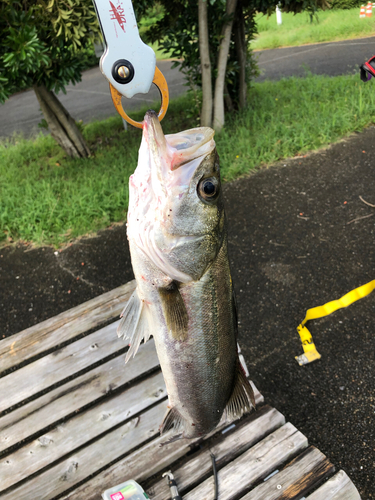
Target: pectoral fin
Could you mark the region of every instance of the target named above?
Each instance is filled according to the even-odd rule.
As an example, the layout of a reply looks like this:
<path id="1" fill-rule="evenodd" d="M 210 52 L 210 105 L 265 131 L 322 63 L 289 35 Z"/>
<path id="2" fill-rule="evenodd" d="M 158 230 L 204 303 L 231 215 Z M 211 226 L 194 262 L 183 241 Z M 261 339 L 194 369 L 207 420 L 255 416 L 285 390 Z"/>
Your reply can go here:
<path id="1" fill-rule="evenodd" d="M 185 304 L 184 303 L 177 283 L 173 281 L 168 287 L 158 289 L 159 294 L 161 301 L 162 307 L 168 330 L 175 340 L 184 341 L 187 339 L 188 327 L 188 316 Z"/>
<path id="2" fill-rule="evenodd" d="M 126 305 L 121 315 L 121 320 L 117 329 L 117 334 L 119 338 L 123 337 L 128 342 L 130 347 L 125 358 L 125 364 L 132 356 L 134 357 L 143 338 L 146 343 L 150 336 L 150 331 L 144 304 L 138 295 L 137 288 L 131 296 Z"/>
<path id="3" fill-rule="evenodd" d="M 252 408 L 255 408 L 255 399 L 253 390 L 246 376 L 238 358 L 237 364 L 235 382 L 232 394 L 225 409 L 224 414 L 226 420 L 232 420 L 240 418 L 243 415 L 250 412 Z"/>

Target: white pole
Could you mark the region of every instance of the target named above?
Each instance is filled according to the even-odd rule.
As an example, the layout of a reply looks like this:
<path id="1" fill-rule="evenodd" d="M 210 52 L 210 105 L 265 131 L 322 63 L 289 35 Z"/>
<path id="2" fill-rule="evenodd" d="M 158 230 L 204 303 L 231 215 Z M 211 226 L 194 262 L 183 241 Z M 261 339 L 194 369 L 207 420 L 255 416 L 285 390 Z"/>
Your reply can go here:
<path id="1" fill-rule="evenodd" d="M 280 8 L 279 10 L 279 6 L 276 6 L 276 16 L 277 24 L 280 25 L 282 24 L 282 14 Z"/>

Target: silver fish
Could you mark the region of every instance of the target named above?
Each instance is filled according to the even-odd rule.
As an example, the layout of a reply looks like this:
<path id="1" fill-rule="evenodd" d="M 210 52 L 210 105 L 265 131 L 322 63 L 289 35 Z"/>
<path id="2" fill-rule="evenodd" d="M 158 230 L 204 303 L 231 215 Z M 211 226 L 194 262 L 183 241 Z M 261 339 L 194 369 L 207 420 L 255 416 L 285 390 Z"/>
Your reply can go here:
<path id="1" fill-rule="evenodd" d="M 117 333 L 131 343 L 126 360 L 135 355 L 142 339 L 146 340 L 153 335 L 169 398 L 168 411 L 160 427 L 161 434 L 171 429 L 177 437 L 191 438 L 207 434 L 216 427 L 222 418 L 228 420 L 250 411 L 255 405 L 253 391 L 240 365 L 237 350 L 237 318 L 227 252 L 227 231 L 220 177 L 219 159 L 215 146 L 213 129 L 203 127 L 165 136 L 155 112 L 149 110 L 144 118 L 143 135 L 137 167 L 129 182 L 130 187 L 127 232 L 137 287 L 124 309 Z"/>

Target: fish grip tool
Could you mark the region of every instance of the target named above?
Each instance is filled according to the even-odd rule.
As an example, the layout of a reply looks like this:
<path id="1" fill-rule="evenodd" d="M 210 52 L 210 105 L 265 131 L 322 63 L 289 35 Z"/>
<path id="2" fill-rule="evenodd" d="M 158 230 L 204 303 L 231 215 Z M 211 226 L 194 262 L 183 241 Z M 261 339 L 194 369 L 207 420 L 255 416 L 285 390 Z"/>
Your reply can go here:
<path id="1" fill-rule="evenodd" d="M 160 93 L 161 100 L 161 104 L 158 115 L 159 121 L 163 119 L 167 111 L 169 103 L 169 95 L 168 86 L 165 78 L 161 71 L 155 66 L 155 70 L 154 77 L 152 82 L 156 85 Z M 112 100 L 117 111 L 123 119 L 124 119 L 130 124 L 138 128 L 142 128 L 143 125 L 142 122 L 138 122 L 129 117 L 123 108 L 121 100 L 123 96 L 110 82 L 110 89 Z"/>
<path id="2" fill-rule="evenodd" d="M 177 488 L 177 484 L 171 471 L 170 471 L 163 473 L 162 477 L 166 477 L 171 494 L 171 500 L 182 500 L 182 498 L 179 493 Z"/>
<path id="3" fill-rule="evenodd" d="M 317 350 L 311 334 L 305 325 L 308 321 L 327 316 L 340 309 L 348 306 L 371 293 L 375 288 L 375 280 L 372 281 L 349 292 L 339 299 L 327 303 L 307 310 L 305 318 L 297 328 L 301 340 L 304 353 L 301 355 L 295 357 L 300 366 L 310 363 L 321 358 L 321 356 Z"/>
<path id="4" fill-rule="evenodd" d="M 156 84 L 161 96 L 161 106 L 158 114 L 159 122 L 165 116 L 169 102 L 169 95 L 168 86 L 164 76 L 156 66 L 156 60 L 155 51 L 141 40 L 131 0 L 93 0 L 94 5 L 101 29 L 106 48 L 100 60 L 100 70 L 109 82 L 111 95 L 115 108 L 122 118 L 135 127 L 142 128 L 143 124 L 130 118 L 123 108 L 121 100 L 123 96 L 130 98 L 139 93 L 147 94 L 152 84 Z"/>
<path id="5" fill-rule="evenodd" d="M 362 81 L 365 82 L 369 81 L 372 77 L 375 77 L 375 56 L 373 56 L 370 60 L 361 65 L 360 70 L 360 76 Z"/>

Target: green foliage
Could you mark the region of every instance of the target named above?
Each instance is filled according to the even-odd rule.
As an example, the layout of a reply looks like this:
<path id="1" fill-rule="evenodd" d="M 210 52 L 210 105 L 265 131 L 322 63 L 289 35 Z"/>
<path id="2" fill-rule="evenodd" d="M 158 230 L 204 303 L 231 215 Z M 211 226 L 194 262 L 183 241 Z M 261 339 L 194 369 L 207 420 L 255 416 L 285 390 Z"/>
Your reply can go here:
<path id="1" fill-rule="evenodd" d="M 351 9 L 356 7 L 358 8 L 364 3 L 363 0 L 329 0 L 329 5 L 331 9 Z"/>
<path id="2" fill-rule="evenodd" d="M 165 12 L 163 5 L 159 3 L 155 3 L 150 7 L 147 8 L 145 14 L 140 19 L 138 25 L 140 36 L 142 37 L 147 35 L 148 30 L 152 29 L 157 22 L 161 21 L 164 16 Z"/>
<path id="3" fill-rule="evenodd" d="M 274 13 L 269 17 L 258 14 L 256 20 L 259 34 L 252 43 L 253 49 L 265 49 L 300 45 L 323 42 L 370 36 L 373 35 L 375 28 L 375 17 L 359 19 L 359 8 L 348 10 L 332 10 L 320 11 L 312 23 L 307 13 L 302 13 L 295 15 L 288 13 L 282 15 L 282 25 L 277 25 Z"/>
<path id="4" fill-rule="evenodd" d="M 14 0 L 3 0 L 0 7 L 0 102 L 4 102 L 7 97 L 17 90 L 35 85 L 45 85 L 48 89 L 56 92 L 65 91 L 65 84 L 78 82 L 81 78 L 81 73 L 87 61 L 93 38 L 99 31 L 96 15 L 91 0 L 51 0 L 47 3 L 43 0 L 26 0 L 22 2 Z"/>
<path id="5" fill-rule="evenodd" d="M 201 86 L 200 59 L 198 33 L 198 7 L 197 0 L 159 0 L 153 7 L 149 8 L 149 3 L 142 1 L 134 5 L 138 19 L 148 18 L 147 28 L 143 32 L 143 36 L 146 43 L 153 43 L 158 42 L 160 48 L 172 57 L 181 60 L 174 64 L 179 65 L 186 74 L 191 89 Z M 299 12 L 306 9 L 312 16 L 317 9 L 327 7 L 326 0 L 271 0 L 238 0 L 238 14 L 244 19 L 246 39 L 248 51 L 246 55 L 246 81 L 250 82 L 257 73 L 257 67 L 251 51 L 250 44 L 257 31 L 255 19 L 256 11 L 269 14 L 275 10 L 275 6 L 279 3 L 284 11 Z M 217 60 L 222 34 L 222 29 L 226 19 L 226 0 L 208 0 L 208 24 L 211 65 L 213 69 L 213 83 L 216 77 Z M 237 104 L 239 84 L 239 67 L 235 44 L 232 37 L 226 75 L 226 83 L 229 94 L 235 105 Z"/>
<path id="6" fill-rule="evenodd" d="M 148 22 L 148 29 L 144 31 L 143 36 L 146 43 L 158 43 L 160 49 L 171 57 L 179 60 L 174 65 L 179 65 L 186 75 L 191 89 L 201 85 L 200 59 L 198 33 L 198 5 L 196 0 L 159 0 L 156 11 L 157 15 L 151 16 L 151 10 L 145 5 L 134 5 L 137 11 L 137 17 L 142 18 L 155 19 L 154 23 Z M 226 0 L 208 0 L 208 23 L 211 63 L 213 71 L 213 83 L 216 75 L 217 60 L 223 25 L 226 19 Z M 236 103 L 238 96 L 238 79 L 239 67 L 234 43 L 232 40 L 226 75 L 226 83 L 232 100 Z M 255 11 L 253 7 L 247 8 L 243 12 L 247 42 L 253 38 L 256 28 L 254 21 Z M 247 67 L 247 79 L 249 82 L 256 71 L 256 65 L 251 56 L 251 50 L 248 42 Z"/>
<path id="7" fill-rule="evenodd" d="M 252 5 L 253 8 L 258 12 L 269 15 L 273 13 L 277 4 L 280 8 L 283 12 L 289 12 L 298 13 L 304 11 L 308 12 L 311 16 L 315 14 L 318 9 L 324 9 L 329 7 L 327 0 L 258 0 L 247 0 L 248 5 Z"/>
<path id="8" fill-rule="evenodd" d="M 15 143 L 0 143 L 0 239 L 5 243 L 8 238 L 58 245 L 72 238 L 103 228 L 114 222 L 125 220 L 128 200 L 128 179 L 136 166 L 141 132 L 133 127 L 125 133 L 120 116 L 85 126 L 84 134 L 94 154 L 88 159 L 68 159 L 50 136 L 41 136 L 34 142 L 18 138 Z M 357 76 L 334 77 L 312 76 L 302 79 L 294 78 L 254 85 L 250 92 L 250 105 L 242 112 L 228 115 L 226 128 L 215 137 L 220 158 L 222 177 L 226 182 L 281 159 L 305 154 L 310 150 L 321 148 L 375 122 L 375 93 L 366 89 Z M 167 119 L 162 122 L 165 133 L 173 133 L 196 125 L 194 116 L 186 117 L 186 110 L 193 106 L 192 97 L 183 97 L 171 103 Z M 142 112 L 133 116 L 138 120 L 142 119 Z"/>

